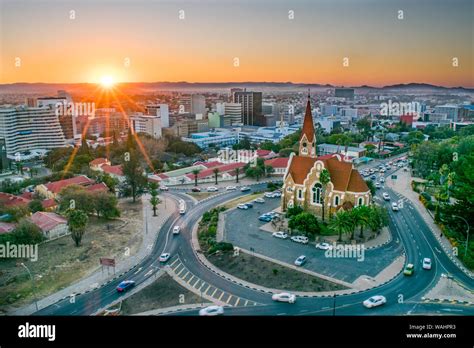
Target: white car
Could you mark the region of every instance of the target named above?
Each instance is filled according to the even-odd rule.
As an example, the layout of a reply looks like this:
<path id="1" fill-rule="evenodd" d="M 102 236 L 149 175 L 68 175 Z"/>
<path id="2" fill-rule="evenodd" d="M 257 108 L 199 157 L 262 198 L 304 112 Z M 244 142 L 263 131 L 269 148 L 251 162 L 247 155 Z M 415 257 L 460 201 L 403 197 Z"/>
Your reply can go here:
<path id="1" fill-rule="evenodd" d="M 273 193 L 272 191 L 273 197 L 277 197 L 278 198 L 282 196 L 280 195 L 282 195 L 280 191 L 274 191 Z"/>
<path id="2" fill-rule="evenodd" d="M 295 242 L 304 244 L 308 244 L 308 240 L 309 241 L 307 237 L 303 236 L 295 236 L 291 237 L 291 240 Z"/>
<path id="3" fill-rule="evenodd" d="M 262 198 L 258 198 L 253 201 L 256 203 L 260 203 L 261 204 L 265 203 L 265 200 Z"/>
<path id="4" fill-rule="evenodd" d="M 163 191 L 169 191 L 169 188 L 166 186 L 160 186 L 160 190 Z"/>
<path id="5" fill-rule="evenodd" d="M 399 207 L 397 203 L 395 202 L 393 202 L 392 205 L 392 210 L 395 211 L 399 211 Z"/>
<path id="6" fill-rule="evenodd" d="M 322 242 L 324 243 L 317 243 L 316 246 L 317 249 L 325 250 L 329 250 L 332 249 L 332 245 L 328 244 L 330 243 Z"/>
<path id="7" fill-rule="evenodd" d="M 390 199 L 390 197 L 388 193 L 384 192 L 383 195 L 383 199 L 387 201 L 391 200 Z"/>
<path id="8" fill-rule="evenodd" d="M 375 295 L 364 301 L 363 304 L 366 308 L 371 308 L 376 307 L 382 305 L 386 303 L 386 298 L 383 296 L 379 295 Z"/>
<path id="9" fill-rule="evenodd" d="M 288 238 L 288 234 L 287 234 L 283 232 L 279 231 L 280 232 L 276 232 L 272 233 L 272 236 L 278 238 L 282 239 L 286 239 Z"/>
<path id="10" fill-rule="evenodd" d="M 264 197 L 268 198 L 272 198 L 274 197 L 273 192 L 265 192 L 264 195 Z"/>
<path id="11" fill-rule="evenodd" d="M 246 192 L 251 190 L 251 188 L 246 186 L 244 186 L 240 188 L 241 192 Z"/>
<path id="12" fill-rule="evenodd" d="M 226 189 L 226 191 L 233 191 L 237 189 L 236 186 L 227 186 Z"/>
<path id="13" fill-rule="evenodd" d="M 200 310 L 199 313 L 200 316 L 212 316 L 223 315 L 224 313 L 224 309 L 222 306 L 212 305 L 214 306 L 209 306 Z"/>
<path id="14" fill-rule="evenodd" d="M 248 205 L 241 203 L 236 206 L 238 207 L 236 208 L 245 210 L 249 209 Z"/>
<path id="15" fill-rule="evenodd" d="M 296 299 L 296 297 L 294 294 L 283 292 L 284 293 L 274 294 L 272 296 L 272 300 L 280 302 L 286 302 L 291 304 L 295 303 Z"/>
<path id="16" fill-rule="evenodd" d="M 161 262 L 166 262 L 168 261 L 170 257 L 170 253 L 164 253 L 160 255 L 159 260 Z"/>
<path id="17" fill-rule="evenodd" d="M 180 226 L 177 225 L 173 227 L 173 234 L 175 235 L 180 233 Z"/>
<path id="18" fill-rule="evenodd" d="M 305 255 L 303 255 L 299 256 L 295 261 L 294 264 L 297 266 L 302 266 L 305 262 L 306 264 L 307 259 Z"/>
<path id="19" fill-rule="evenodd" d="M 218 188 L 213 186 L 207 188 L 207 192 L 217 192 L 218 190 Z"/>
<path id="20" fill-rule="evenodd" d="M 422 268 L 426 270 L 430 270 L 432 266 L 432 263 L 430 258 L 425 258 L 424 257 L 423 262 Z"/>
<path id="21" fill-rule="evenodd" d="M 386 182 L 385 181 L 385 179 L 383 176 L 379 178 L 379 182 L 382 183 Z"/>
<path id="22" fill-rule="evenodd" d="M 375 182 L 375 187 L 378 189 L 382 188 L 381 187 L 381 185 L 378 181 L 376 184 Z"/>

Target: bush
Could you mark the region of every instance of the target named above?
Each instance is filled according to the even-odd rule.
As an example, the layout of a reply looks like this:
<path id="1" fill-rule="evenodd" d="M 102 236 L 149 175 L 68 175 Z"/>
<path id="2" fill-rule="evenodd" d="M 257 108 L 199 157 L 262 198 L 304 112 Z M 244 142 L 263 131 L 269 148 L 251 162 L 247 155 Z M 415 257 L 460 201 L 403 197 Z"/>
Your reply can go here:
<path id="1" fill-rule="evenodd" d="M 433 199 L 432 198 L 430 194 L 426 192 L 422 192 L 420 195 L 427 201 L 429 202 Z"/>
<path id="2" fill-rule="evenodd" d="M 234 249 L 233 243 L 221 242 L 216 243 L 218 242 L 213 241 L 212 245 L 209 249 L 207 253 L 212 254 L 218 251 L 226 252 L 229 251 L 233 251 Z"/>

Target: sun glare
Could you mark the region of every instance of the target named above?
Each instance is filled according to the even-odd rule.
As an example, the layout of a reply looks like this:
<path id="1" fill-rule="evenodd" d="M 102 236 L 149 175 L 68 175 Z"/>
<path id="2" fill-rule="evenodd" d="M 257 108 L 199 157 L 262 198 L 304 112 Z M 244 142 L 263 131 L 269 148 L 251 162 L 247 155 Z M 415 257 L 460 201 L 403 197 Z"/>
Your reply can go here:
<path id="1" fill-rule="evenodd" d="M 113 87 L 113 86 L 115 82 L 112 76 L 108 75 L 104 76 L 102 76 L 100 80 L 100 84 L 105 88 L 109 88 Z"/>

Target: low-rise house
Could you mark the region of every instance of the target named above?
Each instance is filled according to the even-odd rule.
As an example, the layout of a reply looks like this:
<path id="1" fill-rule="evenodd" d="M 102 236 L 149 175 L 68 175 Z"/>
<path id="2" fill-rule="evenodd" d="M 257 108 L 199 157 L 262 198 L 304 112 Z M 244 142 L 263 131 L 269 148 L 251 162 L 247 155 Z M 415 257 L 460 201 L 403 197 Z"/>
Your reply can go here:
<path id="1" fill-rule="evenodd" d="M 66 179 L 39 185 L 35 188 L 36 193 L 43 197 L 47 199 L 56 198 L 62 189 L 68 186 L 73 185 L 77 185 L 85 187 L 93 185 L 95 181 L 83 175 L 72 177 L 73 178 Z"/>
<path id="2" fill-rule="evenodd" d="M 0 206 L 7 208 L 22 206 L 27 206 L 31 200 L 23 197 L 21 196 L 16 196 L 8 193 L 0 192 Z"/>
<path id="3" fill-rule="evenodd" d="M 264 162 L 265 166 L 270 166 L 272 167 L 274 171 L 271 175 L 282 176 L 285 174 L 286 168 L 288 164 L 289 158 L 287 157 L 276 157 L 278 158 L 269 159 Z"/>
<path id="4" fill-rule="evenodd" d="M 0 234 L 4 234 L 12 232 L 15 228 L 16 227 L 15 224 L 3 222 L 0 222 Z"/>
<path id="5" fill-rule="evenodd" d="M 36 212 L 30 217 L 30 221 L 40 228 L 45 238 L 49 240 L 58 238 L 65 235 L 69 233 L 67 223 L 67 219 L 55 213 L 49 212 Z"/>

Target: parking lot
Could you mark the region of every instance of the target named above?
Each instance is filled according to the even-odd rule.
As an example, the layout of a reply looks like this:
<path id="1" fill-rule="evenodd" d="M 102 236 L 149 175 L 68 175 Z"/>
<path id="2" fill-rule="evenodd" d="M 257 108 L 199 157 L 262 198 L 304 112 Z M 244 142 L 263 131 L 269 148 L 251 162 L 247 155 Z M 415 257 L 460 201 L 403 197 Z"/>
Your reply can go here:
<path id="1" fill-rule="evenodd" d="M 288 239 L 284 240 L 272 237 L 271 233 L 258 229 L 266 223 L 258 220 L 259 216 L 280 206 L 281 198 L 265 198 L 265 204 L 254 203 L 253 207 L 247 210 L 235 209 L 226 213 L 224 239 L 243 249 L 251 250 L 269 257 L 291 264 L 301 255 L 307 256 L 308 261 L 302 266 L 303 268 L 348 282 L 352 282 L 362 275 L 375 276 L 392 262 L 401 252 L 398 244 L 393 241 L 382 247 L 371 250 L 365 252 L 363 261 L 358 262 L 356 258 L 327 258 L 324 251 L 315 248 L 314 242 L 304 245 L 293 242 Z"/>

